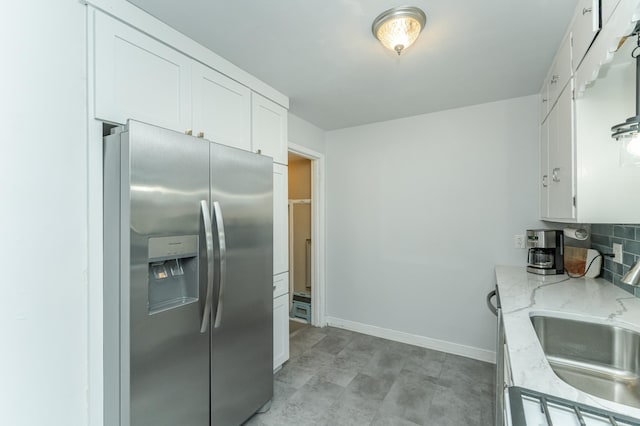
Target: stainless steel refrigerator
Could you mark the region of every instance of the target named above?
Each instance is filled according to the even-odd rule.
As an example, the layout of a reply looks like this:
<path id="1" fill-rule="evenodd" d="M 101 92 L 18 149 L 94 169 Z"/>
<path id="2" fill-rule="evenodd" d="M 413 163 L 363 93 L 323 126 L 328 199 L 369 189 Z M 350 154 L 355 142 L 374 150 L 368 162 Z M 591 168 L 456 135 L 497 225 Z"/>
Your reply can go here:
<path id="1" fill-rule="evenodd" d="M 273 391 L 272 288 L 272 162 L 269 158 L 131 120 L 125 126 L 114 129 L 104 141 L 104 425 L 141 426 L 238 425 L 271 400 Z"/>

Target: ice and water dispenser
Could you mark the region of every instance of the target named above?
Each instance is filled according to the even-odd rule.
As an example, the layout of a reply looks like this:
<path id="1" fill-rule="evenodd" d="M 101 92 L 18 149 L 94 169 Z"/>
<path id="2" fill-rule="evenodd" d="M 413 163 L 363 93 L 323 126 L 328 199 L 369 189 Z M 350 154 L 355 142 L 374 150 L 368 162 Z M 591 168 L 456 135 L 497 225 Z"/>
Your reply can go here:
<path id="1" fill-rule="evenodd" d="M 193 302 L 198 301 L 198 238 L 194 235 L 148 238 L 148 309 L 150 315 Z"/>

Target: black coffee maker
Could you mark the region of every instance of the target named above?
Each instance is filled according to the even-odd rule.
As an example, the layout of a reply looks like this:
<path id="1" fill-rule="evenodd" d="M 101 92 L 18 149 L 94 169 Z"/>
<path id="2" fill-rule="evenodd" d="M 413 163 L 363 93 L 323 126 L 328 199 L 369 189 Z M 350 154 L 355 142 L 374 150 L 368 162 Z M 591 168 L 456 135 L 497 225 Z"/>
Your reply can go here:
<path id="1" fill-rule="evenodd" d="M 531 273 L 542 275 L 555 275 L 564 273 L 564 236 L 562 230 L 527 230 L 527 234 L 528 260 L 527 271 Z"/>

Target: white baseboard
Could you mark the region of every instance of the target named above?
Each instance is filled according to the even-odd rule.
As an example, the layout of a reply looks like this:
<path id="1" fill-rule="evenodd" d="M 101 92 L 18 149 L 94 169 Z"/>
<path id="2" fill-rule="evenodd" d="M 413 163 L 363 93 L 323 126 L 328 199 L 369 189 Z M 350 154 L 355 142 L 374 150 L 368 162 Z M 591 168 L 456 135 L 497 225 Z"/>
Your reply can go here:
<path id="1" fill-rule="evenodd" d="M 327 325 L 386 339 L 449 353 L 496 364 L 496 352 L 487 350 L 459 344 L 431 338 L 365 324 L 328 316 L 326 318 Z"/>

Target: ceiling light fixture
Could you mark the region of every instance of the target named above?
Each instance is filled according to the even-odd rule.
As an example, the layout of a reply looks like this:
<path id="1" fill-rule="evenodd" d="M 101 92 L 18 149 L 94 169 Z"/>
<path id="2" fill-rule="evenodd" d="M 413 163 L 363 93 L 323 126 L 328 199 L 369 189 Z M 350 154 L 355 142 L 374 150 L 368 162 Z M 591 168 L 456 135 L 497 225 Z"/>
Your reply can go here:
<path id="1" fill-rule="evenodd" d="M 632 56 L 636 61 L 636 115 L 629 118 L 624 122 L 616 125 L 611 128 L 613 138 L 617 140 L 623 139 L 626 145 L 626 149 L 630 154 L 638 156 L 640 155 L 640 23 L 631 35 L 638 35 L 637 47 L 632 51 Z"/>
<path id="2" fill-rule="evenodd" d="M 399 55 L 407 48 L 415 42 L 426 23 L 426 15 L 422 10 L 416 7 L 408 6 L 403 6 L 390 9 L 382 13 L 373 21 L 372 28 L 373 35 L 387 48 L 394 51 Z"/>

